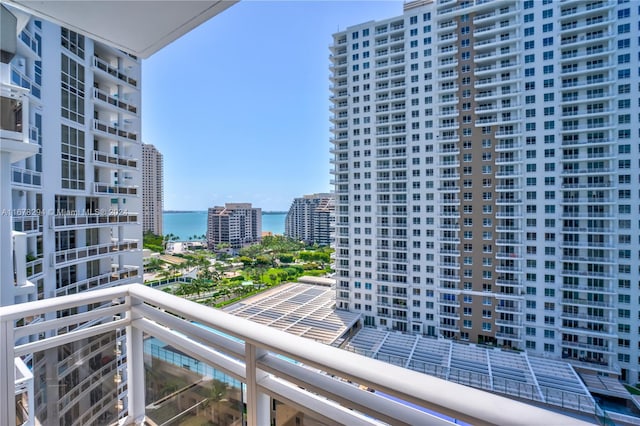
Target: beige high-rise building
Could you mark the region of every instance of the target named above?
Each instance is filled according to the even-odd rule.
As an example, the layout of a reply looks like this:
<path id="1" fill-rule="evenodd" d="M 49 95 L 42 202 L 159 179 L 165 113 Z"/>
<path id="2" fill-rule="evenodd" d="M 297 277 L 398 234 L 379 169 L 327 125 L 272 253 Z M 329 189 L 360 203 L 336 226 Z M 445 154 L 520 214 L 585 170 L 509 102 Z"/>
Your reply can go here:
<path id="1" fill-rule="evenodd" d="M 367 325 L 523 350 L 571 362 L 576 367 L 598 373 L 618 375 L 633 383 L 639 382 L 638 249 L 640 194 L 632 186 L 640 177 L 637 143 L 640 92 L 637 26 L 640 17 L 637 5 L 622 1 L 468 1 L 442 0 L 408 2 L 398 17 L 353 26 L 334 34 L 331 61 L 333 144 L 333 170 L 336 198 L 336 263 L 338 307 L 361 313 Z"/>
<path id="2" fill-rule="evenodd" d="M 285 220 L 285 236 L 311 244 L 326 245 L 330 245 L 335 214 L 334 195 L 329 193 L 308 194 L 294 199 Z"/>
<path id="3" fill-rule="evenodd" d="M 151 144 L 142 144 L 142 192 L 143 212 L 142 216 L 143 222 L 143 232 L 151 232 L 156 235 L 163 235 L 163 183 L 164 179 L 163 166 L 163 155 Z"/>
<path id="4" fill-rule="evenodd" d="M 221 243 L 228 243 L 232 249 L 238 249 L 244 246 L 259 242 L 261 238 L 262 230 L 262 213 L 260 208 L 253 208 L 251 203 L 226 203 L 225 206 L 218 206 L 208 209 L 207 238 L 208 247 L 212 249 Z"/>

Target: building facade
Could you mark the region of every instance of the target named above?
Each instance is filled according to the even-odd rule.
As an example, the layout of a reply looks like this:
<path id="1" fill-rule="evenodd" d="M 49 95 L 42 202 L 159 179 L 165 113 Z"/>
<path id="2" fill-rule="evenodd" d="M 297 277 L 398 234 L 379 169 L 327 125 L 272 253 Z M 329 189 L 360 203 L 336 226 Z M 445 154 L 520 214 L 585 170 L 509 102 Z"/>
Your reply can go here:
<path id="1" fill-rule="evenodd" d="M 134 57 L 56 25 L 2 6 L 3 50 L 0 76 L 2 87 L 2 236 L 2 305 L 48 298 L 139 281 L 142 277 L 140 172 L 140 61 Z M 125 380 L 114 381 L 114 376 L 122 379 L 123 357 L 119 350 L 117 333 L 107 333 L 99 339 L 90 338 L 36 353 L 28 360 L 35 378 L 37 414 L 40 421 L 47 424 L 99 424 L 117 420 L 119 395 L 126 390 Z M 5 49 L 7 23 L 13 19 L 17 35 L 14 52 Z M 78 324 L 64 323 L 58 330 L 58 335 L 77 328 Z M 11 115 L 5 118 L 6 106 L 11 107 Z"/>
<path id="2" fill-rule="evenodd" d="M 222 243 L 229 244 L 232 249 L 238 249 L 251 244 L 259 242 L 261 238 L 262 228 L 261 208 L 253 208 L 250 203 L 226 203 L 225 206 L 218 206 L 208 209 L 207 236 L 207 244 L 210 249 L 215 249 L 217 245 Z"/>
<path id="3" fill-rule="evenodd" d="M 156 235 L 163 235 L 163 183 L 164 179 L 163 164 L 163 155 L 152 144 L 142 144 L 142 218 L 143 232 L 151 232 Z"/>
<path id="4" fill-rule="evenodd" d="M 637 214 L 640 194 L 632 186 L 640 179 L 638 145 L 633 143 L 640 129 L 637 118 L 639 96 L 637 27 L 640 20 L 637 4 L 621 1 L 466 1 L 442 0 L 407 2 L 402 15 L 386 20 L 355 25 L 335 34 L 331 48 L 333 174 L 335 178 L 337 307 L 362 313 L 367 325 L 519 349 L 567 361 L 588 371 L 619 375 L 634 384 L 639 377 L 639 251 Z"/>
<path id="5" fill-rule="evenodd" d="M 335 217 L 335 199 L 333 194 L 326 193 L 310 194 L 294 199 L 285 220 L 285 236 L 298 240 L 303 241 L 308 244 L 317 244 L 323 246 L 329 245 L 331 242 L 332 229 Z"/>

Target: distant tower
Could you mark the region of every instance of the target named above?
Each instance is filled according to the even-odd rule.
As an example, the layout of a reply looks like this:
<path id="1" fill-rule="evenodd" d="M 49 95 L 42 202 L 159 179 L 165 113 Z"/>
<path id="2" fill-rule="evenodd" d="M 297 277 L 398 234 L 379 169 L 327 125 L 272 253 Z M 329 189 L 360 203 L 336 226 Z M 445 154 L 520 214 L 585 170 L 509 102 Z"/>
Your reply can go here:
<path id="1" fill-rule="evenodd" d="M 151 144 L 143 144 L 143 160 L 142 164 L 143 186 L 143 232 L 151 232 L 156 235 L 163 235 L 163 222 L 162 218 L 163 206 L 163 155 Z"/>
<path id="2" fill-rule="evenodd" d="M 321 193 L 317 194 L 305 195 L 303 197 L 295 198 L 286 217 L 285 226 L 285 236 L 311 244 L 328 245 L 331 243 L 331 229 L 333 226 L 335 215 L 335 199 L 333 195 L 328 193 Z"/>
<path id="3" fill-rule="evenodd" d="M 260 208 L 253 208 L 250 203 L 226 203 L 224 207 L 220 206 L 209 208 L 208 213 L 207 236 L 207 243 L 209 248 L 215 248 L 216 244 L 227 243 L 234 249 L 238 249 L 244 246 L 259 242 L 261 238 L 262 230 L 262 213 Z"/>

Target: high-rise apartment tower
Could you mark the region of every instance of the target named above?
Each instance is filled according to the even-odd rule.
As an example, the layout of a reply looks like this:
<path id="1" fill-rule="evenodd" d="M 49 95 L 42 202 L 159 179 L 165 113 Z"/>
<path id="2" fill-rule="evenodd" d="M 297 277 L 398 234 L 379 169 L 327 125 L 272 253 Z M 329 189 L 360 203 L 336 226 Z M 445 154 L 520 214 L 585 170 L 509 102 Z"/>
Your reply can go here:
<path id="1" fill-rule="evenodd" d="M 44 20 L 35 19 L 20 11 L 11 12 L 2 5 L 3 47 L 0 78 L 2 86 L 2 166 L 2 210 L 0 241 L 2 245 L 2 305 L 53 297 L 139 281 L 141 277 L 140 174 L 140 89 L 140 61 L 136 58 Z M 121 375 L 124 361 L 116 333 L 107 333 L 99 339 L 85 339 L 33 354 L 28 360 L 35 377 L 37 414 L 40 421 L 49 424 L 95 424 L 118 420 L 117 401 L 126 384 Z M 58 330 L 58 335 L 76 329 L 79 324 L 63 323 Z M 13 29 L 19 36 L 12 41 L 15 48 L 4 48 Z M 60 310 L 60 318 L 68 314 Z M 11 19 L 13 28 L 6 27 Z"/>
<path id="2" fill-rule="evenodd" d="M 142 191 L 143 211 L 142 215 L 143 223 L 143 232 L 151 232 L 156 235 L 163 235 L 163 187 L 164 174 L 163 169 L 163 155 L 152 144 L 142 144 Z"/>
<path id="3" fill-rule="evenodd" d="M 331 244 L 331 233 L 333 228 L 335 207 L 333 194 L 325 193 L 306 195 L 294 199 L 285 220 L 285 236 L 310 244 L 327 245 Z"/>
<path id="4" fill-rule="evenodd" d="M 635 384 L 639 377 L 639 224 L 640 194 L 632 187 L 640 180 L 638 143 L 640 89 L 637 28 L 640 20 L 637 4 L 623 1 L 465 1 L 443 0 L 406 2 L 402 16 L 353 26 L 335 34 L 331 52 L 333 172 L 335 178 L 337 306 L 362 313 L 367 325 L 519 349 L 566 360 L 583 370 L 618 375 Z"/>
<path id="5" fill-rule="evenodd" d="M 260 241 L 262 230 L 261 208 L 253 208 L 250 203 L 226 203 L 225 206 L 218 206 L 208 209 L 207 238 L 208 247 L 212 249 L 221 243 L 229 244 L 231 248 L 238 249 L 243 247 Z"/>

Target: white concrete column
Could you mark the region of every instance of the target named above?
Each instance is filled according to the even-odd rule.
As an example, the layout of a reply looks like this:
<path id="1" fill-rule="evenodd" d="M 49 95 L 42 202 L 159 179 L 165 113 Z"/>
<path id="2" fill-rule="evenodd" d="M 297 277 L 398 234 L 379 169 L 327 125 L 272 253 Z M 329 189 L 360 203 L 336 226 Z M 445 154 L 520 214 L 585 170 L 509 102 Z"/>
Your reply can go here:
<path id="1" fill-rule="evenodd" d="M 34 380 L 33 376 L 28 383 L 28 393 L 27 397 L 28 401 L 29 419 L 26 426 L 35 426 L 35 389 Z"/>
<path id="2" fill-rule="evenodd" d="M 13 254 L 12 233 L 12 218 L 11 209 L 12 205 L 11 166 L 11 154 L 7 151 L 0 151 L 0 253 L 3 253 L 0 257 L 0 306 L 8 306 L 14 304 Z"/>
<path id="3" fill-rule="evenodd" d="M 270 423 L 270 403 L 269 396 L 258 391 L 258 380 L 267 374 L 257 369 L 256 362 L 266 352 L 249 343 L 245 343 L 245 355 L 246 383 L 247 393 L 246 397 L 247 403 L 247 426 L 268 426 Z"/>
<path id="4" fill-rule="evenodd" d="M 14 338 L 13 321 L 3 321 L 0 325 L 0 420 L 0 424 L 5 425 L 14 425 L 16 421 L 15 390 L 15 373 Z"/>
<path id="5" fill-rule="evenodd" d="M 128 414 L 134 425 L 140 425 L 144 424 L 145 416 L 145 386 L 144 363 L 144 350 L 143 331 L 132 325 L 126 326 L 127 379 Z M 137 298 L 131 298 L 131 304 L 134 306 L 141 303 Z M 133 317 L 131 309 L 128 314 L 132 321 L 140 317 Z"/>

